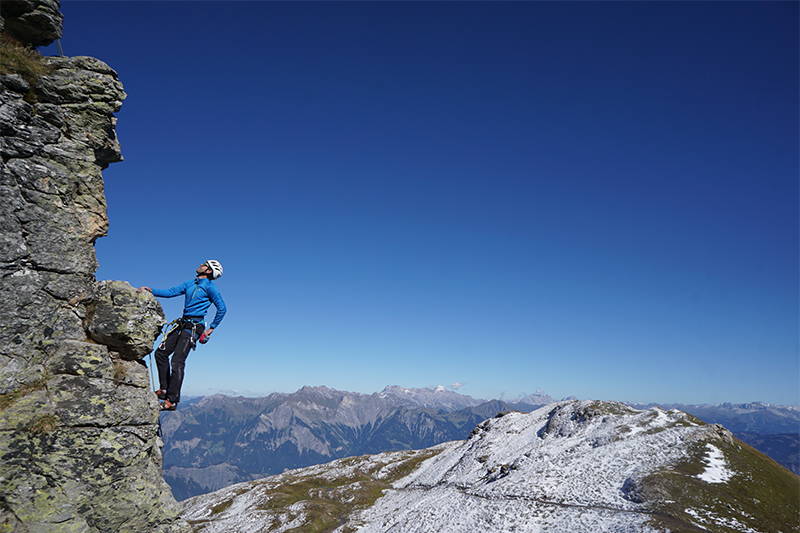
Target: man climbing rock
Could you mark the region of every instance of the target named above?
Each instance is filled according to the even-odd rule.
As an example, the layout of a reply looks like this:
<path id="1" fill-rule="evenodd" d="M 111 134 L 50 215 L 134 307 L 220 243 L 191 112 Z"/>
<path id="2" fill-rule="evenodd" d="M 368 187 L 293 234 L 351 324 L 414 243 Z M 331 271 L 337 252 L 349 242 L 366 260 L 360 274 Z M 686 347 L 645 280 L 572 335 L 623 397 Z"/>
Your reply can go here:
<path id="1" fill-rule="evenodd" d="M 156 351 L 156 361 L 159 379 L 159 390 L 155 391 L 159 399 L 164 400 L 161 410 L 175 410 L 180 400 L 180 393 L 184 377 L 185 362 L 191 349 L 195 349 L 197 340 L 204 344 L 223 319 L 227 309 L 219 291 L 213 281 L 223 275 L 223 267 L 218 260 L 207 260 L 196 268 L 196 278 L 166 290 L 141 287 L 141 290 L 147 290 L 157 297 L 170 298 L 185 294 L 183 316 L 171 323 L 162 343 Z M 205 315 L 212 302 L 216 308 L 215 316 L 208 329 L 205 329 Z M 171 366 L 168 358 L 172 354 Z"/>

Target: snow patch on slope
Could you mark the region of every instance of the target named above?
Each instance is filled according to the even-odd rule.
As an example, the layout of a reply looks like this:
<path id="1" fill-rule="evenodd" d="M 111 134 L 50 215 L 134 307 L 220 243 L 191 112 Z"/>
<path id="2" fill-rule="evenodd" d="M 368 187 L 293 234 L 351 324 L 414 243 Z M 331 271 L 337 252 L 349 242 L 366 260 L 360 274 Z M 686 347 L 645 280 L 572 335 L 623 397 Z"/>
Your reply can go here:
<path id="1" fill-rule="evenodd" d="M 720 517 L 709 511 L 705 510 L 697 510 L 688 508 L 684 511 L 696 520 L 696 525 L 701 526 L 716 525 L 735 530 L 744 533 L 762 533 L 759 531 L 751 528 L 732 517 Z"/>
<path id="2" fill-rule="evenodd" d="M 722 452 L 719 448 L 710 443 L 706 443 L 706 449 L 707 449 L 705 458 L 706 466 L 705 470 L 700 474 L 697 477 L 709 483 L 720 483 L 727 482 L 735 473 L 729 469 Z"/>

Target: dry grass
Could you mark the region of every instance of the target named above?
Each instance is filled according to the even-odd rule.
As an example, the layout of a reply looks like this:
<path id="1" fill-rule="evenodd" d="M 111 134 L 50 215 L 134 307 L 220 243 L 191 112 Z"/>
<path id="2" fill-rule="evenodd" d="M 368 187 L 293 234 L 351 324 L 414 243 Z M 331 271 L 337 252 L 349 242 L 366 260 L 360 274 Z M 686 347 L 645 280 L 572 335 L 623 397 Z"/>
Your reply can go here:
<path id="1" fill-rule="evenodd" d="M 411 473 L 425 460 L 437 454 L 439 450 L 434 451 L 424 451 L 398 461 L 387 477 L 378 480 L 376 474 L 384 465 L 377 465 L 373 470 L 356 472 L 353 476 L 335 479 L 328 479 L 321 477 L 310 477 L 290 478 L 287 483 L 271 491 L 269 501 L 259 507 L 260 509 L 281 512 L 297 502 L 304 502 L 303 508 L 306 518 L 304 524 L 298 527 L 286 530 L 286 533 L 328 533 L 343 525 L 355 510 L 369 507 L 389 489 L 393 482 Z M 368 456 L 360 456 L 345 461 L 344 465 L 351 461 L 355 462 Z"/>
<path id="2" fill-rule="evenodd" d="M 59 418 L 52 414 L 46 414 L 41 416 L 40 416 L 33 420 L 28 427 L 28 432 L 41 435 L 51 433 L 58 427 Z"/>
<path id="3" fill-rule="evenodd" d="M 0 32 L 0 74 L 18 74 L 32 87 L 36 86 L 40 78 L 49 72 L 49 67 L 44 63 L 43 58 L 35 49 L 26 46 L 7 34 Z"/>
<path id="4" fill-rule="evenodd" d="M 118 361 L 114 361 L 114 367 L 113 380 L 118 383 L 122 382 L 126 379 L 127 375 L 127 370 L 124 364 Z"/>
<path id="5" fill-rule="evenodd" d="M 47 377 L 43 377 L 31 382 L 20 386 L 17 390 L 4 394 L 0 394 L 0 410 L 6 409 L 19 399 L 33 392 L 47 388 L 46 387 Z"/>

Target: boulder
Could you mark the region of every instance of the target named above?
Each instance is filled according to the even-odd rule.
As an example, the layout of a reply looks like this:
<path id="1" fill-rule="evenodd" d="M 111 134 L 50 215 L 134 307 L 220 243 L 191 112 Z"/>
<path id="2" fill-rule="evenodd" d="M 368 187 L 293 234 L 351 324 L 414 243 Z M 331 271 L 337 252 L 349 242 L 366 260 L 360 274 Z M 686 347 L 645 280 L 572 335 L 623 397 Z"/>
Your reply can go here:
<path id="1" fill-rule="evenodd" d="M 92 339 L 118 352 L 123 359 L 132 360 L 142 358 L 150 352 L 164 322 L 164 314 L 160 305 L 149 292 L 139 290 L 122 281 L 103 281 L 96 284 L 92 309 L 88 318 L 88 332 Z"/>

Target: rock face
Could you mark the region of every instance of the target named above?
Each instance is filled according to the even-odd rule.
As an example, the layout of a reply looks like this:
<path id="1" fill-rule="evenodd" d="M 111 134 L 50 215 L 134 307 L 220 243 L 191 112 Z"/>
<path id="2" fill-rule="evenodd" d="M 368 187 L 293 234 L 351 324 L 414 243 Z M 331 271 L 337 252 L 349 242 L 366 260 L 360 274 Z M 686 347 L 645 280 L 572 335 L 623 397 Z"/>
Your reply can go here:
<path id="1" fill-rule="evenodd" d="M 4 0 L 0 5 L 0 30 L 5 31 L 21 42 L 29 43 L 35 46 L 44 46 L 61 37 L 63 17 L 60 11 L 60 5 L 58 0 Z"/>
<path id="2" fill-rule="evenodd" d="M 157 402 L 150 390 L 147 370 L 133 360 L 149 352 L 164 314 L 155 300 L 122 282 L 96 282 L 94 241 L 106 233 L 108 223 L 101 170 L 121 157 L 114 131 L 115 118 L 125 94 L 115 72 L 101 61 L 87 57 L 42 59 L 48 72 L 34 83 L 14 73 L 0 76 L 0 275 L 0 297 L 5 305 L 0 321 L 0 531 L 153 532 L 182 531 L 186 527 L 176 519 L 176 504 L 162 477 Z M 54 1 L 1 2 L 4 29 L 28 44 L 40 44 L 60 34 L 60 14 Z"/>

